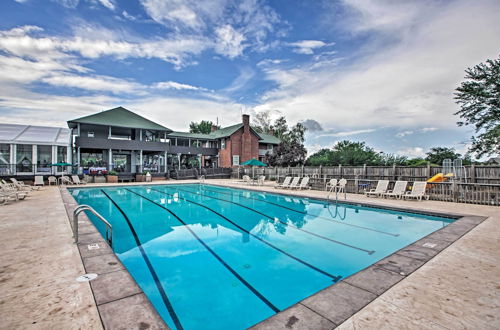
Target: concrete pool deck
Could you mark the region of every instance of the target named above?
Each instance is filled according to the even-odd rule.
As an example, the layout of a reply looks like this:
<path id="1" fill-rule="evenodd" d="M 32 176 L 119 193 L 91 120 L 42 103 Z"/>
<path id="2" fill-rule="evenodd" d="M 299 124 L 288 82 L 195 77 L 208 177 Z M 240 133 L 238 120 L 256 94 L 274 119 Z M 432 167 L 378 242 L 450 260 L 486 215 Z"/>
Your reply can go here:
<path id="1" fill-rule="evenodd" d="M 425 264 L 383 293 L 377 294 L 374 300 L 349 318 L 340 322 L 331 318 L 328 311 L 320 304 L 304 301 L 255 326 L 261 329 L 331 329 L 337 326 L 341 329 L 370 328 L 468 328 L 494 329 L 500 327 L 500 207 L 429 201 L 424 202 L 385 200 L 349 194 L 348 201 L 442 213 L 459 213 L 489 217 Z M 46 186 L 43 191 L 33 192 L 27 200 L 0 206 L 0 244 L 3 253 L 0 257 L 0 316 L 2 320 L 2 328 L 85 328 L 100 329 L 102 325 L 93 295 L 88 283 L 76 283 L 75 278 L 84 273 L 80 256 L 73 242 L 71 229 L 58 188 Z M 251 186 L 239 184 L 232 180 L 206 180 L 207 185 L 211 183 L 243 188 L 302 195 L 325 198 L 327 194 L 323 191 L 287 191 L 273 189 L 271 184 L 264 186 Z M 152 184 L 199 182 L 198 181 L 159 181 Z M 324 301 L 332 298 L 324 294 Z"/>

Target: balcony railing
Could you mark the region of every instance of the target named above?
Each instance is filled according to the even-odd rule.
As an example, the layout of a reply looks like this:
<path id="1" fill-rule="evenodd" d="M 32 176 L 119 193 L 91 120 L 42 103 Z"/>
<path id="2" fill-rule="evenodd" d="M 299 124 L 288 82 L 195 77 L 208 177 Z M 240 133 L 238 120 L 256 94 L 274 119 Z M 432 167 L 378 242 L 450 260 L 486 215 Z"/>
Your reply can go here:
<path id="1" fill-rule="evenodd" d="M 0 176 L 5 177 L 11 176 L 34 175 L 48 175 L 65 174 L 72 173 L 72 166 L 53 166 L 41 164 L 31 164 L 27 165 L 17 164 L 0 164 Z"/>

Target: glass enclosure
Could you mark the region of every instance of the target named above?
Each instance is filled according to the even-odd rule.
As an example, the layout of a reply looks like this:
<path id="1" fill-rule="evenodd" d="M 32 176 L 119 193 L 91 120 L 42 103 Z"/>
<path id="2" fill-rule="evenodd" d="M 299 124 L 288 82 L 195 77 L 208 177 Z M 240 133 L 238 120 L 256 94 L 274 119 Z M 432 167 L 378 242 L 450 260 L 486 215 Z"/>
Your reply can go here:
<path id="1" fill-rule="evenodd" d="M 16 147 L 16 166 L 17 172 L 22 173 L 29 173 L 33 172 L 33 167 L 32 169 L 33 161 L 33 147 L 32 145 L 24 144 L 17 144 Z"/>
<path id="2" fill-rule="evenodd" d="M 10 167 L 10 145 L 8 144 L 0 144 L 0 175 L 7 175 L 11 174 L 12 169 Z"/>
<path id="3" fill-rule="evenodd" d="M 51 168 L 50 164 L 52 164 L 52 146 L 48 145 L 38 145 L 37 148 L 37 163 L 36 172 L 50 173 L 51 172 Z"/>
<path id="4" fill-rule="evenodd" d="M 68 152 L 67 149 L 69 148 L 62 146 L 57 146 L 57 163 L 63 163 L 67 162 L 67 156 Z M 64 172 L 66 169 L 66 167 L 60 166 L 58 166 L 56 170 L 58 172 Z"/>

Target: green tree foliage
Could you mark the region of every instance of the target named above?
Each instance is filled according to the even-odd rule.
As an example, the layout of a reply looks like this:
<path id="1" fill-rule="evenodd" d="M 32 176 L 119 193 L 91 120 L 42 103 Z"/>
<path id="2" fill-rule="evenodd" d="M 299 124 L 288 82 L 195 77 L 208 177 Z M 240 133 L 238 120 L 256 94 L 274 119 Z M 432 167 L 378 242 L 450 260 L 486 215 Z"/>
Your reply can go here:
<path id="1" fill-rule="evenodd" d="M 252 127 L 259 133 L 271 134 L 272 133 L 271 126 L 271 116 L 269 111 L 258 112 L 253 118 L 252 121 Z"/>
<path id="2" fill-rule="evenodd" d="M 456 89 L 455 96 L 456 103 L 462 108 L 455 114 L 460 116 L 462 120 L 456 123 L 460 126 L 467 125 L 474 125 L 476 134 L 472 139 L 472 145 L 470 152 L 475 153 L 477 157 L 486 156 L 500 153 L 500 58 L 495 60 L 490 59 L 486 61 L 466 70 L 465 81 Z"/>
<path id="3" fill-rule="evenodd" d="M 363 142 L 354 142 L 345 140 L 336 143 L 332 149 L 322 149 L 308 158 L 306 164 L 313 166 L 317 166 L 321 165 L 325 166 L 348 165 L 346 166 L 378 165 L 385 166 L 394 165 L 405 165 L 407 161 L 407 157 L 390 154 L 386 154 L 382 152 L 376 152 L 373 148 L 369 147 Z"/>
<path id="4" fill-rule="evenodd" d="M 428 161 L 423 158 L 419 157 L 411 159 L 408 159 L 405 165 L 408 166 L 424 166 L 428 164 Z"/>
<path id="5" fill-rule="evenodd" d="M 424 159 L 434 165 L 442 165 L 444 159 L 449 159 L 453 160 L 455 159 L 459 159 L 463 156 L 460 155 L 462 154 L 456 153 L 454 148 L 439 147 L 435 147 L 430 149 L 431 150 L 425 154 L 428 156 Z"/>
<path id="6" fill-rule="evenodd" d="M 273 154 L 266 153 L 266 163 L 272 166 L 293 166 L 302 165 L 305 163 L 307 151 L 304 146 L 306 128 L 301 123 L 297 123 L 294 127 L 289 127 L 286 121 L 285 117 L 279 117 L 270 127 L 270 133 L 279 138 L 281 142 L 274 150 Z"/>
<path id="7" fill-rule="evenodd" d="M 212 127 L 214 123 L 210 121 L 206 121 L 202 120 L 202 121 L 198 123 L 194 122 L 191 122 L 189 126 L 190 132 L 191 133 L 196 133 L 209 134 L 211 131 Z M 220 126 L 217 126 L 217 129 L 220 129 Z"/>

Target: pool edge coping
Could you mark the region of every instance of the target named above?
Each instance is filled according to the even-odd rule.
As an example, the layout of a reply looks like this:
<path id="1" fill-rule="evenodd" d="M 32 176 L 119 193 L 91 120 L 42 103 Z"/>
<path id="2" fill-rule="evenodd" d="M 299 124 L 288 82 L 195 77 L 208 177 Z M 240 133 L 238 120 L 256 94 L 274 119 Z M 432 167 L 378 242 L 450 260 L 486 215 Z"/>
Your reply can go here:
<path id="1" fill-rule="evenodd" d="M 363 207 L 383 209 L 400 212 L 442 217 L 455 220 L 455 221 L 396 251 L 373 264 L 321 290 L 285 309 L 249 327 L 253 329 L 270 329 L 288 322 L 294 318 L 298 321 L 294 314 L 298 312 L 309 316 L 301 322 L 329 323 L 332 328 L 336 328 L 392 287 L 409 276 L 442 252 L 488 218 L 488 216 L 483 216 L 448 212 L 444 213 L 418 209 L 388 206 L 356 201 L 342 200 L 337 203 Z M 161 183 L 142 183 L 137 186 L 150 186 L 166 184 L 200 184 L 268 193 L 291 197 L 297 197 L 322 201 L 331 203 L 336 202 L 327 198 L 297 194 L 289 194 L 285 191 L 270 192 L 263 190 L 259 190 L 257 186 L 253 189 L 217 183 L 195 182 L 163 182 Z M 326 315 L 315 308 L 324 295 L 329 297 L 329 311 L 337 311 L 339 315 Z M 79 188 L 124 187 L 124 185 L 109 185 L 104 186 L 86 186 L 60 187 L 62 197 L 64 191 L 69 195 L 75 204 L 77 203 L 66 188 L 72 189 Z M 364 277 L 368 272 L 373 283 L 378 280 L 377 284 L 383 281 L 382 285 L 373 285 L 368 287 L 364 284 L 368 281 Z M 84 214 L 81 218 L 89 222 L 99 236 L 101 242 L 107 244 L 90 220 Z M 159 317 L 156 310 L 146 297 L 145 308 L 150 310 Z M 115 253 L 111 251 L 116 260 L 121 264 Z M 413 264 L 405 265 L 405 261 L 413 262 Z M 124 271 L 131 277 L 127 269 L 123 267 Z M 102 320 L 101 312 L 96 302 L 97 307 Z M 71 214 L 67 208 L 69 220 Z M 81 256 L 85 269 L 84 257 Z M 92 291 L 95 297 L 94 289 L 91 284 Z M 66 202 L 63 196 L 63 201 L 66 207 Z M 167 325 L 163 323 L 164 327 L 168 329 Z"/>
<path id="2" fill-rule="evenodd" d="M 147 325 L 155 329 L 170 329 L 161 317 L 146 295 L 109 245 L 86 214 L 83 211 L 78 220 L 79 231 L 79 241 L 77 245 L 81 261 L 86 273 L 98 273 L 98 278 L 89 282 L 90 287 L 101 322 L 104 329 L 123 328 L 142 328 Z M 70 227 L 73 228 L 72 217 L 74 209 L 79 205 L 69 192 L 66 186 L 60 186 L 59 189 L 63 203 L 65 207 Z M 89 245 L 97 246 L 98 248 L 90 250 Z"/>

